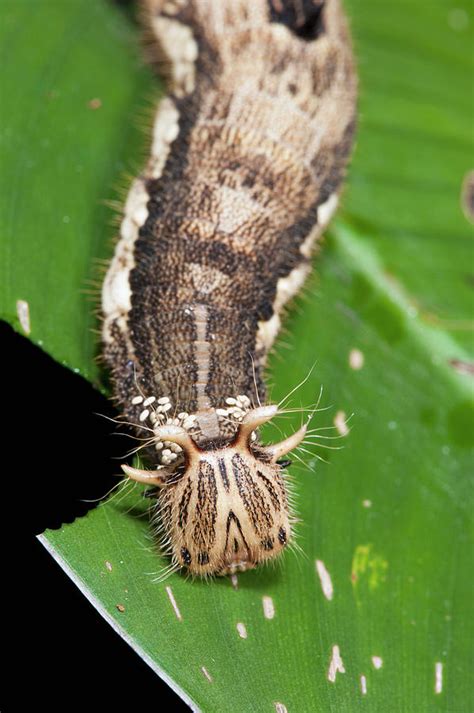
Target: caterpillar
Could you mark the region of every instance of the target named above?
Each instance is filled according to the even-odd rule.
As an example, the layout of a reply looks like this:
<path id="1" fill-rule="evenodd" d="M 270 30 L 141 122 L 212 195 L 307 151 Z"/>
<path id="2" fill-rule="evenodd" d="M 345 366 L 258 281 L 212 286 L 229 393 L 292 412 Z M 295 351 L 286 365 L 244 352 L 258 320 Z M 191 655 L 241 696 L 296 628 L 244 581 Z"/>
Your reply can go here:
<path id="1" fill-rule="evenodd" d="M 152 486 L 154 525 L 162 548 L 171 558 L 171 567 L 204 577 L 249 570 L 279 555 L 293 538 L 295 515 L 288 500 L 285 456 L 303 440 L 307 425 L 277 444 L 262 444 L 258 428 L 279 414 L 279 405 L 265 403 L 264 366 L 280 326 L 283 307 L 300 289 L 310 270 L 312 249 L 334 211 L 355 132 L 357 83 L 348 28 L 339 0 L 145 0 L 142 5 L 150 59 L 168 82 L 168 95 L 160 101 L 154 118 L 150 156 L 141 174 L 133 180 L 127 197 L 117 245 L 102 288 L 104 358 L 110 368 L 114 394 L 123 415 L 146 441 L 149 470 L 122 465 L 128 478 Z"/>

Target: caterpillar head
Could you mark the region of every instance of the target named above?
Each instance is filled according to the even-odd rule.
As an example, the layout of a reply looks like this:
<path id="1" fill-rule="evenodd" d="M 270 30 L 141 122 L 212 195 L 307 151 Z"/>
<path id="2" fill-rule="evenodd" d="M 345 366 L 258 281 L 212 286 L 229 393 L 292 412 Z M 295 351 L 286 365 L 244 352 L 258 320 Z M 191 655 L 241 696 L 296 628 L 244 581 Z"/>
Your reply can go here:
<path id="1" fill-rule="evenodd" d="M 281 473 L 283 466 L 277 461 L 303 441 L 306 426 L 278 444 L 265 446 L 251 444 L 251 433 L 278 413 L 278 406 L 270 405 L 251 410 L 245 416 L 233 441 L 221 447 L 200 448 L 185 429 L 175 426 L 163 426 L 159 431 L 159 438 L 176 443 L 184 450 L 184 466 L 162 468 L 156 471 L 144 471 L 122 465 L 125 474 L 135 480 L 158 486 L 158 515 L 162 542 L 176 567 L 185 567 L 193 576 L 224 575 L 253 568 L 279 554 L 290 540 L 292 520 L 284 481 Z"/>

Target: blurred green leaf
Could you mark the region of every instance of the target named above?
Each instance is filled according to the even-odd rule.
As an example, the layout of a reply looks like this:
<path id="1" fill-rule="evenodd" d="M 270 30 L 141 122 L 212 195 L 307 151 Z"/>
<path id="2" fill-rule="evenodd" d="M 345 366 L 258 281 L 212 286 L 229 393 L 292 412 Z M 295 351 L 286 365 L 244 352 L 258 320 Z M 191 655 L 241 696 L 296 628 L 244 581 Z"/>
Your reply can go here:
<path id="1" fill-rule="evenodd" d="M 316 358 L 318 366 L 298 392 L 294 403 L 311 404 L 324 384 L 323 405 L 333 409 L 317 414 L 315 425 L 325 428 L 353 413 L 343 451 L 316 448 L 292 469 L 298 495 L 302 555 L 287 554 L 278 568 L 239 575 L 237 589 L 228 578 L 205 584 L 174 575 L 162 584 L 152 582 L 164 563 L 151 543 L 139 488 L 127 489 L 71 525 L 44 534 L 41 539 L 94 605 L 155 670 L 195 707 L 207 711 L 285 711 L 357 711 L 467 711 L 473 707 L 469 662 L 472 658 L 471 574 L 473 566 L 470 468 L 473 425 L 472 385 L 468 367 L 472 362 L 472 234 L 460 203 L 462 181 L 472 165 L 473 71 L 471 3 L 415 0 L 392 4 L 348 1 L 361 80 L 360 123 L 357 146 L 341 211 L 329 235 L 306 298 L 287 321 L 291 334 L 272 357 L 273 397 L 279 399 L 307 374 Z M 35 4 L 4 1 L 3 113 L 1 143 L 3 165 L 1 315 L 19 329 L 17 299 L 29 302 L 31 338 L 58 360 L 99 384 L 92 307 L 85 292 L 94 276 L 93 259 L 109 256 L 114 229 L 106 225 L 112 214 L 100 201 L 109 197 L 121 200 L 114 187 L 124 172 L 139 169 L 147 139 L 133 127 L 156 83 L 139 59 L 138 31 L 131 20 L 112 4 L 38 0 Z M 336 645 L 345 671 L 327 680 Z M 330 600 L 321 587 L 327 571 L 334 593 Z M 270 428 L 264 433 L 270 439 L 278 435 Z"/>

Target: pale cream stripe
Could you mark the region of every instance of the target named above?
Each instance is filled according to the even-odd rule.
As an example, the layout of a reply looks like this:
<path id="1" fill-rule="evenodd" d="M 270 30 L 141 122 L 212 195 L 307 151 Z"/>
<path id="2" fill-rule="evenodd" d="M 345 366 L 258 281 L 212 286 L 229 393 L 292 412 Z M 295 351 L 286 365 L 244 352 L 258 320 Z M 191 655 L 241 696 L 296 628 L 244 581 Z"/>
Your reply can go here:
<path id="1" fill-rule="evenodd" d="M 206 334 L 208 321 L 208 309 L 206 305 L 202 304 L 197 304 L 194 308 L 196 330 L 195 353 L 195 359 L 197 367 L 197 379 L 196 386 L 197 404 L 198 410 L 196 415 L 202 433 L 205 437 L 210 439 L 219 437 L 220 433 L 218 419 L 216 414 L 206 393 L 206 388 L 208 383 L 210 358 L 210 345 L 206 338 Z"/>

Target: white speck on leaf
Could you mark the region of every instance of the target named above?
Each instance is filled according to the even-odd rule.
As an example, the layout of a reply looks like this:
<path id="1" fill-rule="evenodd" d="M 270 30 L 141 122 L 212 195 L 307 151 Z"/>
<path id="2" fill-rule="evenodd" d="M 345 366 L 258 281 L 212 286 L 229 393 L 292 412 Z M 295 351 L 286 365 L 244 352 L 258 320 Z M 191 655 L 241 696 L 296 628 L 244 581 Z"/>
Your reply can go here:
<path id="1" fill-rule="evenodd" d="M 203 665 L 201 668 L 201 670 L 206 679 L 210 682 L 214 681 L 213 680 L 211 676 L 207 670 Z"/>
<path id="2" fill-rule="evenodd" d="M 28 302 L 23 300 L 17 300 L 16 304 L 17 314 L 20 324 L 25 334 L 29 335 L 31 331 L 30 319 L 29 306 Z"/>
<path id="3" fill-rule="evenodd" d="M 345 411 L 338 411 L 335 416 L 333 422 L 340 436 L 347 436 L 350 431 L 349 427 L 347 426 L 346 415 Z"/>
<path id="4" fill-rule="evenodd" d="M 321 560 L 316 560 L 316 569 L 320 579 L 322 590 L 324 595 L 328 600 L 332 600 L 333 596 L 333 587 L 331 578 L 329 573 L 324 564 Z"/>
<path id="5" fill-rule="evenodd" d="M 263 610 L 265 618 L 270 620 L 274 618 L 275 612 L 274 604 L 272 598 L 266 595 L 262 597 Z"/>
<path id="6" fill-rule="evenodd" d="M 248 635 L 247 632 L 245 624 L 241 622 L 238 622 L 236 626 L 237 630 L 241 639 L 246 639 Z"/>
<path id="7" fill-rule="evenodd" d="M 359 370 L 363 368 L 364 362 L 364 356 L 362 352 L 358 349 L 352 349 L 349 354 L 349 363 L 350 367 L 354 370 Z"/>
<path id="8" fill-rule="evenodd" d="M 435 662 L 435 693 L 438 694 L 442 693 L 443 683 L 442 677 L 443 673 L 443 664 L 440 662 Z"/>
<path id="9" fill-rule="evenodd" d="M 177 618 L 180 621 L 182 621 L 182 616 L 177 604 L 170 586 L 166 586 L 166 591 Z"/>
<path id="10" fill-rule="evenodd" d="M 328 681 L 335 683 L 337 672 L 345 673 L 345 668 L 340 654 L 339 645 L 334 645 L 332 649 L 332 655 L 329 667 L 328 674 Z"/>

